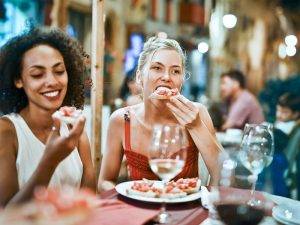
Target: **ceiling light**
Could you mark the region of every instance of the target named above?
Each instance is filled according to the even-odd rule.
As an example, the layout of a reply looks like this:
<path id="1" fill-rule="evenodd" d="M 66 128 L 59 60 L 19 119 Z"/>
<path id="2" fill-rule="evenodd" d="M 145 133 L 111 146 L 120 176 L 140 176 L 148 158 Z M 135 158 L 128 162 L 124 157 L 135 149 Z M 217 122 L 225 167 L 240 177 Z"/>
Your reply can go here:
<path id="1" fill-rule="evenodd" d="M 296 53 L 296 47 L 294 46 L 287 46 L 286 49 L 286 54 L 289 56 L 294 56 Z"/>
<path id="2" fill-rule="evenodd" d="M 205 42 L 203 41 L 199 43 L 198 46 L 198 51 L 203 54 L 207 52 L 209 49 L 209 45 Z"/>
<path id="3" fill-rule="evenodd" d="M 295 46 L 297 43 L 297 37 L 294 35 L 288 35 L 285 37 L 285 41 L 286 45 L 291 46 Z"/>
<path id="4" fill-rule="evenodd" d="M 235 15 L 231 14 L 227 14 L 223 16 L 223 24 L 226 28 L 230 29 L 236 26 L 237 21 L 237 17 Z"/>

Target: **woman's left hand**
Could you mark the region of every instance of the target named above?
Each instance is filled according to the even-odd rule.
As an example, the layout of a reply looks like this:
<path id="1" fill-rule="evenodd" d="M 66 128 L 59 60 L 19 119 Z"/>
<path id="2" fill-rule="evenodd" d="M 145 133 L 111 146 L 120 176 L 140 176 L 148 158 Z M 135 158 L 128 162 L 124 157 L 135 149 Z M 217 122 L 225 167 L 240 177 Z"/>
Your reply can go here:
<path id="1" fill-rule="evenodd" d="M 199 109 L 194 103 L 190 101 L 182 95 L 180 94 L 177 95 L 170 98 L 170 102 L 166 103 L 166 104 L 170 110 L 176 118 L 181 125 L 187 128 L 193 128 L 199 126 L 200 126 L 201 121 L 200 116 Z"/>

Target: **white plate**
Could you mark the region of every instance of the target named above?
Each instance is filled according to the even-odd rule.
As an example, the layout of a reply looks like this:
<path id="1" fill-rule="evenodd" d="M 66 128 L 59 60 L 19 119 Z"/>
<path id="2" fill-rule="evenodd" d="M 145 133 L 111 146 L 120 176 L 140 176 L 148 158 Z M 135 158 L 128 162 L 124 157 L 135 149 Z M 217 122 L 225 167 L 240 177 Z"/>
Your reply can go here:
<path id="1" fill-rule="evenodd" d="M 118 193 L 129 198 L 141 201 L 157 203 L 163 203 L 161 202 L 170 203 L 179 203 L 193 201 L 199 199 L 201 196 L 201 194 L 200 189 L 198 192 L 191 194 L 188 195 L 184 197 L 174 198 L 175 199 L 162 198 L 158 198 L 146 197 L 130 194 L 127 193 L 127 189 L 128 189 L 132 186 L 134 181 L 127 181 L 129 182 L 124 182 L 117 185 L 116 186 L 115 188 Z M 154 181 L 154 186 L 161 186 L 163 182 L 159 181 Z"/>
<path id="2" fill-rule="evenodd" d="M 293 225 L 297 224 L 300 225 L 300 201 L 299 204 L 292 204 L 294 205 L 287 204 L 283 204 L 275 206 L 272 211 L 272 216 L 278 221 L 284 224 L 289 224 Z"/>

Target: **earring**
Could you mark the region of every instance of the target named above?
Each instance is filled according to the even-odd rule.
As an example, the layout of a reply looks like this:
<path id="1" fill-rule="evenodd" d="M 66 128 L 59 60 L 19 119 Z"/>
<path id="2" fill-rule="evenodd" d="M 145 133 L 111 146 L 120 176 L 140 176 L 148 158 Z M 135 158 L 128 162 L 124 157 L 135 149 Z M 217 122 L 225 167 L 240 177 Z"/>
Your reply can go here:
<path id="1" fill-rule="evenodd" d="M 23 86 L 23 84 L 21 80 L 18 80 L 14 82 L 16 87 L 16 88 L 21 89 Z"/>

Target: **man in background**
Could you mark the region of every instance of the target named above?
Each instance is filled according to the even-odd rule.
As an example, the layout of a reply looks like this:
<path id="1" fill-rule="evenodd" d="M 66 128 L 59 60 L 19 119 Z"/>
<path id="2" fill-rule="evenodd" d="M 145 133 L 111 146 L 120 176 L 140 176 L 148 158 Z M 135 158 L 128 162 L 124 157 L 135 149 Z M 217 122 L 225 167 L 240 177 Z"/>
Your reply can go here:
<path id="1" fill-rule="evenodd" d="M 222 99 L 226 102 L 227 108 L 227 113 L 225 117 L 225 121 L 222 126 L 222 130 L 225 130 L 229 128 L 234 128 L 243 129 L 246 123 L 253 123 L 258 124 L 263 122 L 264 118 L 263 113 L 261 107 L 256 98 L 256 97 L 245 88 L 246 84 L 244 75 L 240 71 L 236 70 L 233 70 L 226 72 L 221 75 L 221 95 Z"/>

